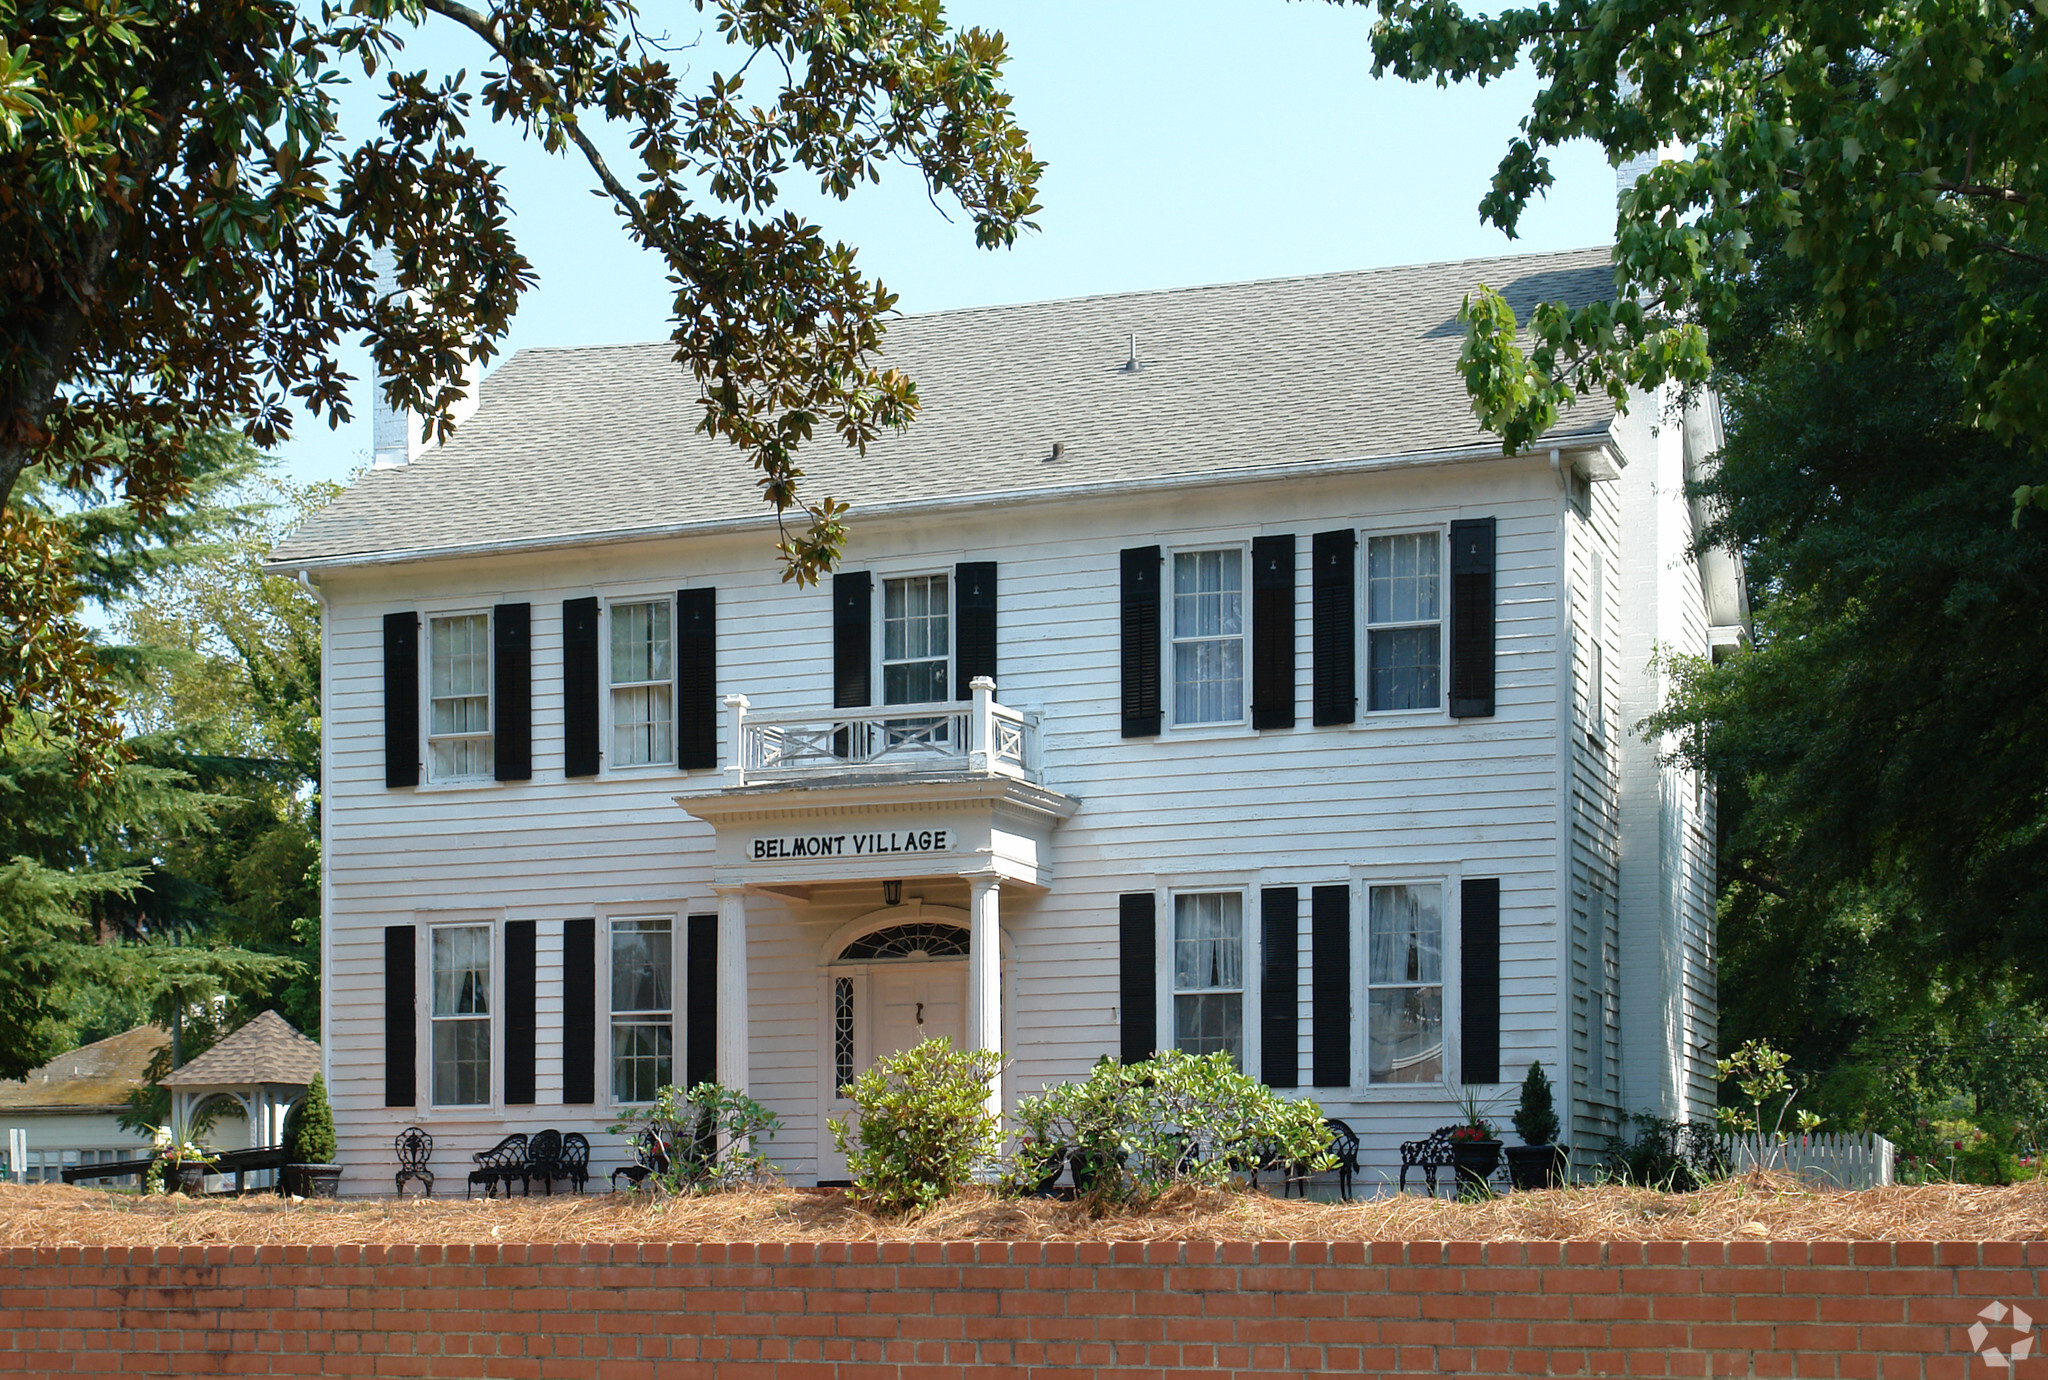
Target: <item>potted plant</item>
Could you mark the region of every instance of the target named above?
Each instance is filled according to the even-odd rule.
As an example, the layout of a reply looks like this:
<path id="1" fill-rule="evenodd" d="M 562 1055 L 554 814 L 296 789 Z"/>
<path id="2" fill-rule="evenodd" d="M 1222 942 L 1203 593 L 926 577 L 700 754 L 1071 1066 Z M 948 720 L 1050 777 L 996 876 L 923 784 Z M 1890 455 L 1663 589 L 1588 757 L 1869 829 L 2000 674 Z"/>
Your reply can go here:
<path id="1" fill-rule="evenodd" d="M 1504 1149 L 1514 1189 L 1525 1190 L 1555 1187 L 1564 1180 L 1567 1149 L 1555 1143 L 1561 1127 L 1554 1105 L 1553 1086 L 1539 1063 L 1533 1060 L 1521 1086 L 1519 1103 L 1512 1119 L 1522 1144 Z"/>
<path id="2" fill-rule="evenodd" d="M 285 1140 L 289 1161 L 286 1170 L 287 1188 L 304 1198 L 337 1198 L 342 1168 L 335 1160 L 337 1152 L 336 1132 L 323 1075 L 316 1074 L 303 1100 L 288 1118 Z"/>
<path id="3" fill-rule="evenodd" d="M 1454 1091 L 1460 1114 L 1460 1121 L 1449 1130 L 1448 1137 L 1457 1183 L 1461 1193 L 1467 1190 L 1490 1192 L 1487 1181 L 1500 1162 L 1502 1144 L 1491 1121 L 1485 1115 L 1487 1102 L 1478 1089 L 1470 1086 Z"/>
<path id="4" fill-rule="evenodd" d="M 181 1192 L 191 1196 L 202 1196 L 205 1190 L 205 1179 L 216 1163 L 215 1158 L 189 1133 L 181 1135 L 170 1126 L 161 1126 L 155 1134 L 152 1163 L 145 1177 L 145 1190 L 153 1192 Z"/>

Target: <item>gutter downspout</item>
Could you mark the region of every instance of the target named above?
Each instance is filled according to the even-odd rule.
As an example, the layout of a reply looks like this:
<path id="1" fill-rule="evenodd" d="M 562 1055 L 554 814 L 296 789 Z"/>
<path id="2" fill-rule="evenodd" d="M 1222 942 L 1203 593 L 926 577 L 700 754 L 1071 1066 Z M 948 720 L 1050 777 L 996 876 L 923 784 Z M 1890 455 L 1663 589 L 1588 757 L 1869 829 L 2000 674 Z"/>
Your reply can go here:
<path id="1" fill-rule="evenodd" d="M 308 570 L 299 569 L 297 579 L 320 607 L 320 690 L 319 703 L 321 727 L 318 792 L 320 867 L 320 1030 L 317 1037 L 321 1052 L 321 1074 L 327 1086 L 332 1089 L 331 1046 L 325 1035 L 331 1030 L 332 972 L 332 862 L 330 846 L 331 816 L 329 796 L 331 789 L 330 736 L 327 731 L 330 724 L 329 625 L 330 605 Z"/>
<path id="2" fill-rule="evenodd" d="M 1572 866 L 1572 767 L 1575 748 L 1572 726 L 1575 631 L 1572 596 L 1570 471 L 1562 463 L 1561 448 L 1553 447 L 1549 454 L 1550 467 L 1558 482 L 1556 533 L 1556 713 L 1557 789 L 1556 898 L 1552 928 L 1556 950 L 1554 1084 L 1564 1090 L 1559 1135 L 1565 1146 L 1577 1145 L 1574 1121 L 1579 1091 L 1571 1041 L 1574 993 L 1572 986 L 1572 909 L 1574 900 Z"/>

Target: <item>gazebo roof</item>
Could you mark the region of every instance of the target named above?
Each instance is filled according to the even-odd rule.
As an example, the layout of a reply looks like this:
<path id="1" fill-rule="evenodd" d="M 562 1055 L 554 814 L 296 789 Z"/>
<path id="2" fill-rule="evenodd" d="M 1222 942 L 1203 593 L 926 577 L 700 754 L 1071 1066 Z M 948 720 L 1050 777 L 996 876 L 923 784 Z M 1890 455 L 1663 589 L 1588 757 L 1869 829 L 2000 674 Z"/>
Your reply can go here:
<path id="1" fill-rule="evenodd" d="M 265 1011 L 202 1055 L 162 1078 L 162 1087 L 243 1087 L 262 1084 L 306 1086 L 320 1072 L 320 1046 L 300 1033 L 274 1011 Z"/>

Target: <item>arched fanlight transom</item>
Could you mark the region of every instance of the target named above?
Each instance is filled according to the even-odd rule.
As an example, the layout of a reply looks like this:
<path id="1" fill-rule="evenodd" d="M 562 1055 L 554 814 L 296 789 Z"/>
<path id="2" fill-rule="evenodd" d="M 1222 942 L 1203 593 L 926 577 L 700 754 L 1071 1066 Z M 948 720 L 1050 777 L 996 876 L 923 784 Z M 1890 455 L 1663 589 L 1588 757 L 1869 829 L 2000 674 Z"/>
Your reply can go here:
<path id="1" fill-rule="evenodd" d="M 969 955 L 969 931 L 965 927 L 941 922 L 921 921 L 888 926 L 868 933 L 848 944 L 839 957 L 839 961 L 869 961 L 920 958 L 960 958 Z"/>

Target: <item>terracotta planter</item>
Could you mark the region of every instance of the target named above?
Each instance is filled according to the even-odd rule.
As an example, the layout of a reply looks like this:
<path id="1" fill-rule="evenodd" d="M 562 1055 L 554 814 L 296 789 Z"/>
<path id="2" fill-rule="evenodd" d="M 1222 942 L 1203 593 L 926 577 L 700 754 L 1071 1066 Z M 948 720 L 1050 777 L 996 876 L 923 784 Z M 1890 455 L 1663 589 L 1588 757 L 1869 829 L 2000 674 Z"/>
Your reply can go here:
<path id="1" fill-rule="evenodd" d="M 1475 1188 L 1491 1192 L 1487 1182 L 1488 1176 L 1497 1168 L 1500 1161 L 1502 1142 L 1495 1139 L 1476 1141 L 1452 1141 L 1450 1147 L 1459 1191 Z"/>
<path id="2" fill-rule="evenodd" d="M 1513 1188 L 1523 1191 L 1552 1188 L 1567 1182 L 1568 1148 L 1559 1144 L 1509 1146 L 1504 1149 Z"/>
<path id="3" fill-rule="evenodd" d="M 339 1164 L 289 1164 L 286 1169 L 287 1189 L 305 1198 L 337 1198 L 342 1168 Z"/>

